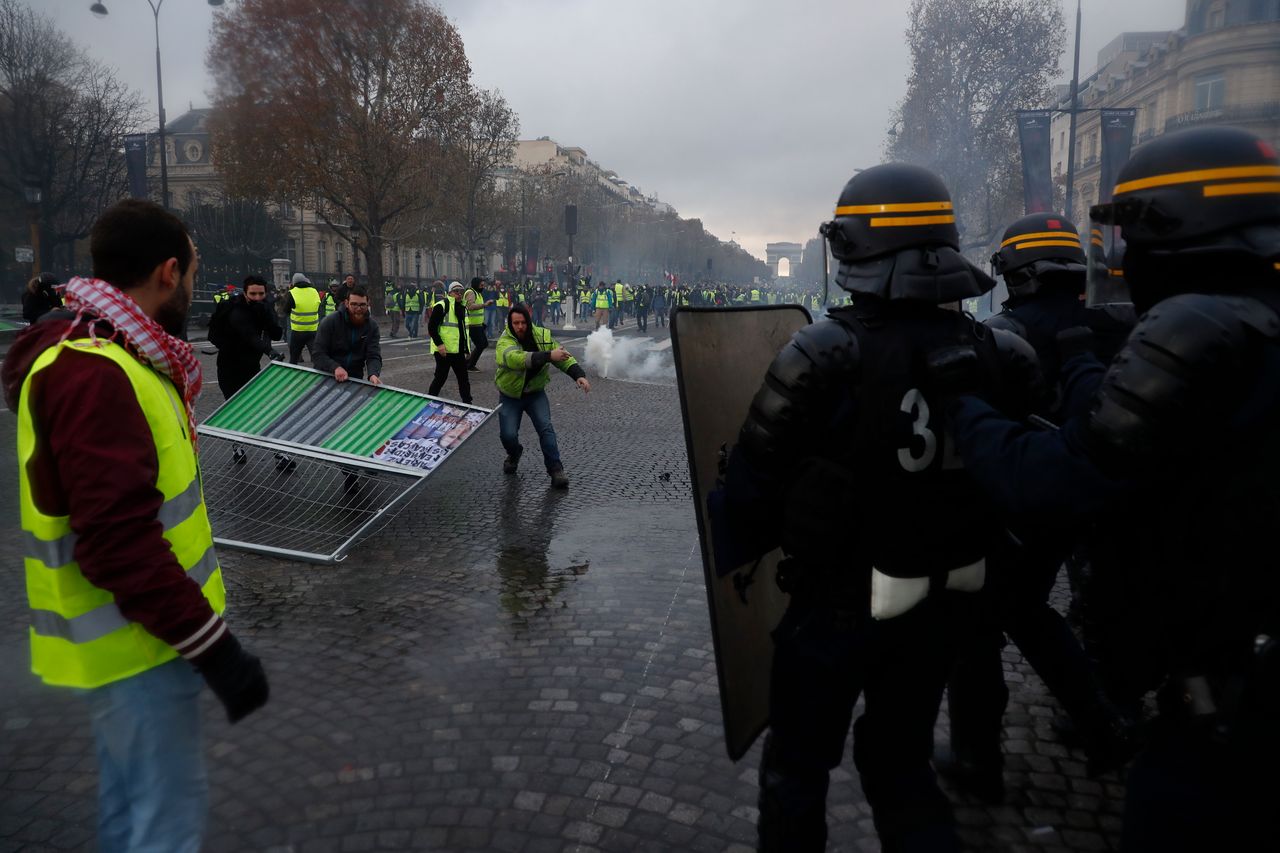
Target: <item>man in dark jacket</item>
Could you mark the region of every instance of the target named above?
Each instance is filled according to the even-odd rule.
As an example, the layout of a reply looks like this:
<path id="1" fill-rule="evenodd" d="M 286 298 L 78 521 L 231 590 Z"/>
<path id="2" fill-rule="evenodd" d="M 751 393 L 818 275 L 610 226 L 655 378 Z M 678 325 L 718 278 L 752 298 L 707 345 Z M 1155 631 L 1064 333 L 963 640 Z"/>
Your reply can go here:
<path id="1" fill-rule="evenodd" d="M 283 331 L 274 313 L 266 304 L 267 286 L 265 279 L 252 274 L 244 280 L 244 298 L 235 297 L 230 308 L 225 336 L 218 346 L 217 379 L 224 398 L 228 399 L 255 376 L 260 368 L 261 357 L 265 355 L 273 359 L 282 359 L 283 355 L 274 352 L 271 342 L 282 339 Z"/>
<path id="2" fill-rule="evenodd" d="M 382 384 L 379 377 L 382 367 L 379 327 L 369 317 L 369 301 L 366 289 L 362 286 L 354 286 L 341 307 L 321 322 L 315 343 L 313 363 L 317 370 L 331 373 L 339 383 L 353 377 L 362 380 L 367 369 L 369 383 L 376 385 Z"/>
<path id="3" fill-rule="evenodd" d="M 62 305 L 62 300 L 54 288 L 58 285 L 57 277 L 51 273 L 45 272 L 30 280 L 22 297 L 22 317 L 29 323 L 34 323 L 46 313 Z"/>

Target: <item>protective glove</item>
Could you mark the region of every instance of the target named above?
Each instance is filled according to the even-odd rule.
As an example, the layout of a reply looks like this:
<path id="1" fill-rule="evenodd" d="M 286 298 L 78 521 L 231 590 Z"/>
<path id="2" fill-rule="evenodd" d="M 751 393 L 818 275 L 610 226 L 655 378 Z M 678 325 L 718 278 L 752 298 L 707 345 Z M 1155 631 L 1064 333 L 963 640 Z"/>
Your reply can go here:
<path id="1" fill-rule="evenodd" d="M 926 355 L 926 375 L 925 390 L 926 396 L 937 401 L 946 407 L 964 395 L 979 395 L 982 388 L 982 374 L 977 353 L 974 347 L 967 345 L 952 345 L 933 350 Z"/>
<path id="2" fill-rule="evenodd" d="M 228 721 L 234 724 L 265 704 L 269 697 L 269 687 L 265 673 L 260 661 L 257 657 L 245 651 L 234 637 L 228 634 L 226 638 L 220 642 L 197 664 L 197 668 L 209 686 L 225 707 Z"/>

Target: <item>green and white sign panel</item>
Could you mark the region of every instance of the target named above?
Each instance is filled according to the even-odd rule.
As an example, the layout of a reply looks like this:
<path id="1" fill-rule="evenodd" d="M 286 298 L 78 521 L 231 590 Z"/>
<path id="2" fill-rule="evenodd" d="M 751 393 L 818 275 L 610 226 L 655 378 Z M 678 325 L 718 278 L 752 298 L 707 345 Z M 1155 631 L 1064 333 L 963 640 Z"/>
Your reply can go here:
<path id="1" fill-rule="evenodd" d="M 474 435 L 495 411 L 356 379 L 340 383 L 327 374 L 309 368 L 273 362 L 200 425 L 202 470 L 206 497 L 216 541 L 226 546 L 320 562 L 340 561 L 354 545 L 386 523 L 461 444 Z"/>

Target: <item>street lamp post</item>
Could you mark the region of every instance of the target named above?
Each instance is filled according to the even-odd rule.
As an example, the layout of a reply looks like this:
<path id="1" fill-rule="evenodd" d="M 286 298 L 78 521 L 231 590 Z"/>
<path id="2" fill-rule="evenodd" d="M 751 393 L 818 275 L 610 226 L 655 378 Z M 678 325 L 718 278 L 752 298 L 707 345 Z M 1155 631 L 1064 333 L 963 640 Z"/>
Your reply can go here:
<path id="1" fill-rule="evenodd" d="M 148 5 L 152 8 L 153 13 L 156 49 L 155 51 L 156 61 L 158 124 L 162 194 L 162 205 L 167 208 L 169 203 L 166 138 L 166 122 L 163 95 L 160 47 L 160 39 L 158 27 L 158 17 L 164 0 L 147 0 Z M 94 2 L 89 10 L 98 17 L 105 17 L 109 11 L 103 2 Z M 208 6 L 215 7 L 222 6 L 225 0 L 207 0 Z"/>
<path id="2" fill-rule="evenodd" d="M 419 285 L 421 280 L 421 253 L 420 249 L 415 249 L 415 287 Z"/>
<path id="3" fill-rule="evenodd" d="M 29 223 L 31 247 L 33 255 L 32 262 L 32 278 L 38 277 L 41 273 L 41 256 L 39 218 L 40 205 L 42 201 L 42 187 L 36 181 L 30 181 L 24 185 L 24 192 L 29 210 Z"/>

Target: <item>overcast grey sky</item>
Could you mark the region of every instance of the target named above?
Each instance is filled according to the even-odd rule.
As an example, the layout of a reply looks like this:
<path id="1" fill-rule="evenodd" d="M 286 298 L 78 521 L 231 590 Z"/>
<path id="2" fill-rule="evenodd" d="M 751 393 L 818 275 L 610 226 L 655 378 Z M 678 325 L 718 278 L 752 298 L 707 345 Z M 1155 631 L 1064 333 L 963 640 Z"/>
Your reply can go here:
<path id="1" fill-rule="evenodd" d="M 763 258 L 765 242 L 784 240 L 805 242 L 830 213 L 835 197 L 854 169 L 878 163 L 889 114 L 904 91 L 910 61 L 903 42 L 909 0 L 644 0 L 445 0 L 441 4 L 462 33 L 477 85 L 500 89 L 520 116 L 523 138 L 550 136 L 563 144 L 583 147 L 596 162 L 676 207 L 683 216 L 700 218 L 723 240 L 733 235 L 746 249 Z M 111 65 L 156 108 L 153 20 L 146 0 L 104 0 L 111 13 L 101 20 L 89 13 L 90 0 L 24 0 L 34 8 L 51 13 L 60 27 L 97 57 Z M 191 106 L 208 106 L 210 82 L 203 65 L 213 11 L 204 0 L 164 0 L 160 23 L 166 111 L 171 121 Z M 1173 29 L 1181 26 L 1186 0 L 1083 0 L 1081 74 L 1091 71 L 1097 51 L 1121 31 Z M 1062 78 L 1069 78 L 1074 2 L 1064 0 L 1069 33 Z"/>

